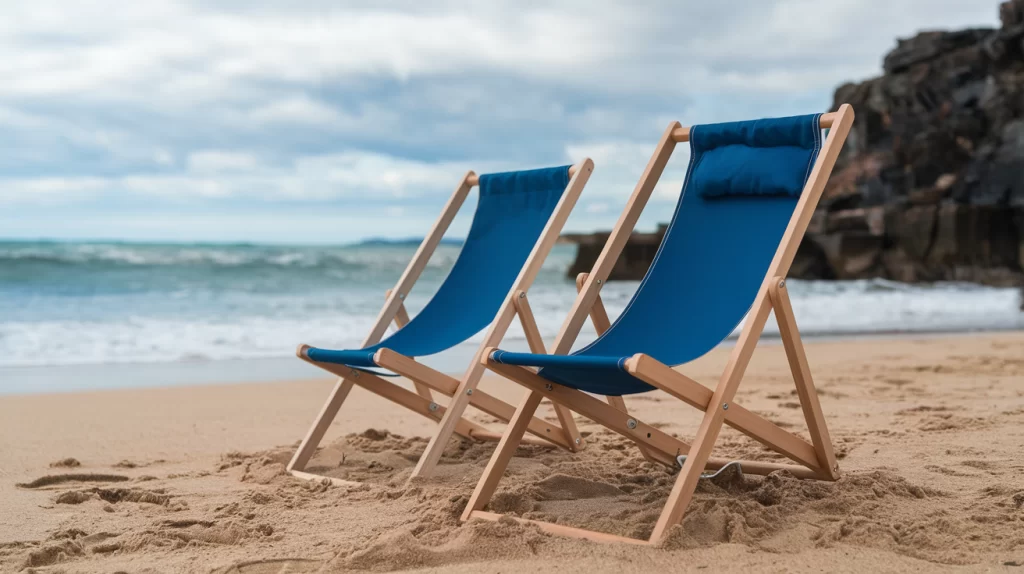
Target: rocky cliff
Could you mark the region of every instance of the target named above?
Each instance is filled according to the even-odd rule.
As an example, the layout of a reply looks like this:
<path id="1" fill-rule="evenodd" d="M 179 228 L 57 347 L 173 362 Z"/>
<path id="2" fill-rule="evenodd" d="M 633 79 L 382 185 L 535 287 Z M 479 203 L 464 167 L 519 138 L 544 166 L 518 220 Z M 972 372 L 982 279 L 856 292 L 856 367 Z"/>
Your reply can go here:
<path id="1" fill-rule="evenodd" d="M 794 277 L 825 279 L 884 278 L 907 282 L 958 280 L 998 285 L 1021 284 L 1024 277 L 1024 0 L 1014 0 L 1000 4 L 1001 28 L 922 33 L 899 43 L 884 59 L 882 76 L 856 84 L 846 84 L 835 90 L 834 109 L 843 102 L 853 104 L 857 119 L 791 272 Z M 660 235 L 638 236 L 617 269 L 616 278 L 638 278 L 645 271 Z M 579 259 L 571 272 L 588 270 L 597 254 L 585 246 L 601 238 L 582 238 Z"/>
<path id="2" fill-rule="evenodd" d="M 861 83 L 843 85 L 835 92 L 834 105 L 851 102 L 857 114 L 856 122 L 819 208 L 794 271 L 799 276 L 842 279 L 880 277 L 903 281 L 963 280 L 1000 285 L 1020 282 L 1024 265 L 1024 0 L 1016 0 L 1000 5 L 1002 28 L 923 33 L 902 41 L 884 58 L 884 75 Z"/>

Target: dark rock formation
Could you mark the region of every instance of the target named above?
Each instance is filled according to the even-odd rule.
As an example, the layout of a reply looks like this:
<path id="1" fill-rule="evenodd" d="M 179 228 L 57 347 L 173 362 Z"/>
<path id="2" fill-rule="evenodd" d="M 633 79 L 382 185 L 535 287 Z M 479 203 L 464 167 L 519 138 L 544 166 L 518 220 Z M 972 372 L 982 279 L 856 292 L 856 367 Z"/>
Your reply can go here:
<path id="1" fill-rule="evenodd" d="M 637 280 L 644 276 L 661 243 L 667 226 L 659 225 L 655 233 L 633 233 L 612 270 L 608 280 Z M 567 272 L 567 276 L 574 279 L 580 273 L 590 272 L 611 232 L 599 232 L 591 234 L 564 234 L 560 240 L 577 244 L 577 254 L 574 262 Z"/>
<path id="2" fill-rule="evenodd" d="M 884 58 L 884 75 L 858 84 L 846 84 L 836 89 L 834 110 L 842 103 L 852 103 L 857 119 L 791 272 L 794 277 L 828 279 L 883 278 L 909 282 L 945 280 L 971 281 L 996 285 L 1024 284 L 1024 0 L 1014 0 L 1000 4 L 1002 28 L 923 33 L 902 41 Z M 640 278 L 646 270 L 660 236 L 648 234 L 638 239 L 617 268 L 616 278 Z M 594 235 L 595 248 L 582 246 L 573 272 L 589 270 L 604 240 Z"/>
<path id="3" fill-rule="evenodd" d="M 846 101 L 854 106 L 858 117 L 819 208 L 819 225 L 811 231 L 801 248 L 801 259 L 824 260 L 836 278 L 882 277 L 902 281 L 964 280 L 1000 285 L 1020 282 L 1024 265 L 1024 0 L 1015 0 L 1001 4 L 1002 28 L 923 33 L 899 43 L 884 59 L 884 75 L 866 82 L 841 86 L 835 93 L 835 107 Z"/>

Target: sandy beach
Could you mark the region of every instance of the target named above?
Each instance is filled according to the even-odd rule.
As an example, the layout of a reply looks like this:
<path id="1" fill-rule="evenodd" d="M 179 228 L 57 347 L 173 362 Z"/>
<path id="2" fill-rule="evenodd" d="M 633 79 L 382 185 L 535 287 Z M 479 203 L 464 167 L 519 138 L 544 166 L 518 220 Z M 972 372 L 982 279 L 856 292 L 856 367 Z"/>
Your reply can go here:
<path id="1" fill-rule="evenodd" d="M 475 572 L 545 571 L 580 572 L 702 571 L 1016 571 L 1024 562 L 1024 332 L 809 343 L 808 353 L 844 475 L 837 483 L 802 481 L 780 474 L 764 477 L 731 475 L 703 483 L 685 519 L 661 548 L 643 548 L 561 539 L 513 522 L 459 524 L 457 519 L 494 445 L 451 442 L 437 477 L 405 485 L 433 424 L 356 389 L 309 470 L 363 483 L 351 488 L 304 481 L 285 475 L 284 466 L 330 388 L 330 379 L 1 397 L 0 408 L 0 570 L 60 572 L 228 572 L 442 571 Z M 649 534 L 675 474 L 645 462 L 632 444 L 578 416 L 590 446 L 578 455 L 539 447 L 522 447 L 491 506 L 494 510 L 630 536 Z M 768 344 L 759 349 L 736 400 L 799 433 L 804 425 L 781 346 Z M 625 397 L 637 417 L 684 437 L 694 433 L 699 413 L 659 393 Z M 727 428 L 716 447 L 716 456 L 773 459 L 761 446 Z M 729 349 L 722 348 L 680 370 L 709 385 L 726 361 Z M 515 402 L 521 390 L 491 377 L 484 388 Z M 495 420 L 475 412 L 474 420 L 500 430 Z"/>

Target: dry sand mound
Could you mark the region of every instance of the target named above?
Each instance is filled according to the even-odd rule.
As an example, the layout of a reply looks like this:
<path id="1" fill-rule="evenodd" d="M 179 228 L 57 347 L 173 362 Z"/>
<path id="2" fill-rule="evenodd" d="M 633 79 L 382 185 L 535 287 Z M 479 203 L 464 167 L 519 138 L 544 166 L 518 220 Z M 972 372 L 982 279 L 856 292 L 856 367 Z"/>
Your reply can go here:
<path id="1" fill-rule="evenodd" d="M 127 476 L 97 473 L 79 473 L 76 474 L 47 475 L 33 480 L 27 483 L 20 483 L 15 486 L 22 488 L 35 489 L 40 488 L 44 488 L 71 482 L 123 482 L 131 479 Z"/>
<path id="2" fill-rule="evenodd" d="M 177 430 L 191 439 L 167 447 L 163 437 L 112 447 L 70 449 L 68 437 L 55 433 L 45 452 L 14 451 L 24 461 L 0 486 L 0 572 L 34 569 L 47 572 L 192 572 L 253 573 L 439 570 L 464 572 L 559 571 L 569 572 L 704 571 L 1008 571 L 1024 563 L 1024 466 L 1019 457 L 1024 435 L 1024 393 L 1020 334 L 996 337 L 870 342 L 815 343 L 814 371 L 844 476 L 836 483 L 799 480 L 782 472 L 764 478 L 732 472 L 701 483 L 687 514 L 659 548 L 599 544 L 547 535 L 535 527 L 511 521 L 459 523 L 459 517 L 495 444 L 450 441 L 436 477 L 409 482 L 410 472 L 428 441 L 407 414 L 355 391 L 342 428 L 369 429 L 333 440 L 318 452 L 306 470 L 359 483 L 299 480 L 284 472 L 295 445 L 253 452 L 230 452 L 217 460 L 210 444 L 223 438 L 223 409 L 189 411 L 200 424 Z M 580 454 L 535 447 L 520 448 L 489 507 L 496 512 L 639 538 L 649 537 L 678 471 L 645 462 L 631 443 L 580 418 L 576 419 L 590 446 Z M 806 429 L 783 352 L 755 361 L 736 401 L 805 437 Z M 701 416 L 658 392 L 626 401 L 638 419 L 667 422 L 661 429 L 681 437 L 693 436 Z M 714 456 L 777 461 L 782 459 L 733 429 L 723 429 Z M 729 356 L 725 351 L 687 369 L 697 380 L 715 380 Z M 308 422 L 306 411 L 278 436 L 292 436 Z M 245 441 L 236 436 L 228 442 L 253 448 L 278 438 Z M 132 410 L 145 409 L 148 394 L 126 399 Z M 239 390 L 224 388 L 225 404 L 238 405 Z M 181 409 L 192 403 L 194 390 L 182 391 Z M 251 413 L 269 402 L 247 404 Z M 318 401 L 324 389 L 310 385 Z M 76 403 L 61 417 L 80 412 Z M 118 432 L 131 433 L 135 427 L 122 425 Z M 477 423 L 495 423 L 477 413 Z M 295 387 L 281 386 L 282 397 Z"/>
<path id="3" fill-rule="evenodd" d="M 594 545 L 552 537 L 534 527 L 507 519 L 460 524 L 458 518 L 490 452 L 488 446 L 452 440 L 438 477 L 408 483 L 409 471 L 427 441 L 373 430 L 347 436 L 319 451 L 310 466 L 314 471 L 347 479 L 362 478 L 362 485 L 338 488 L 328 481 L 296 480 L 283 470 L 291 448 L 225 455 L 213 473 L 238 485 L 230 495 L 205 503 L 184 491 L 176 484 L 202 483 L 193 476 L 175 475 L 158 487 L 78 487 L 56 494 L 55 504 L 85 507 L 91 514 L 127 513 L 118 528 L 74 528 L 57 531 L 41 543 L 6 550 L 21 553 L 20 565 L 25 568 L 129 556 L 143 552 L 175 553 L 201 547 L 244 548 L 257 544 L 267 549 L 331 515 L 341 520 L 337 526 L 321 526 L 328 532 L 340 533 L 348 521 L 373 520 L 367 513 L 387 518 L 377 531 L 278 558 L 238 560 L 216 572 L 276 573 L 280 572 L 391 571 L 494 560 L 521 560 L 566 555 Z M 916 485 L 887 469 L 850 473 L 834 483 L 796 479 L 784 471 L 764 477 L 747 476 L 735 470 L 702 482 L 683 523 L 672 530 L 660 550 L 620 549 L 615 552 L 670 552 L 736 544 L 771 552 L 791 552 L 851 545 L 893 552 L 941 564 L 977 563 L 979 553 L 1014 545 L 1024 524 L 1024 491 L 994 488 L 984 494 L 968 520 L 951 510 L 949 494 Z M 588 436 L 591 447 L 577 455 L 530 446 L 517 456 L 489 509 L 497 512 L 638 538 L 648 538 L 674 481 L 676 471 L 646 462 L 629 442 L 605 431 Z M 47 476 L 28 485 L 50 488 L 109 478 L 102 474 Z M 149 476 L 126 480 L 150 484 L 162 480 Z M 751 446 L 740 441 L 734 448 L 750 452 Z M 117 510 L 127 502 L 140 510 Z"/>
<path id="4" fill-rule="evenodd" d="M 507 518 L 497 522 L 486 522 L 478 521 L 457 530 L 449 536 L 439 535 L 418 537 L 408 530 L 400 530 L 383 535 L 364 548 L 337 559 L 329 565 L 340 570 L 390 571 L 437 566 L 444 566 L 465 562 L 498 559 L 515 559 L 535 556 L 539 547 L 547 542 L 549 537 L 534 526 L 525 526 Z"/>
<path id="5" fill-rule="evenodd" d="M 850 473 L 834 483 L 796 479 L 782 470 L 766 477 L 745 476 L 735 472 L 701 482 L 696 498 L 683 523 L 671 531 L 664 549 L 693 549 L 724 543 L 738 543 L 773 551 L 795 551 L 838 544 L 853 544 L 888 550 L 934 562 L 956 564 L 976 561 L 977 552 L 1000 546 L 1024 523 L 1010 492 L 987 519 L 973 518 L 986 524 L 983 531 L 969 521 L 950 519 L 946 493 L 912 484 L 890 470 Z M 676 476 L 673 471 L 645 462 L 627 440 L 602 432 L 588 438 L 592 447 L 579 454 L 537 452 L 515 460 L 489 508 L 498 512 L 638 538 L 648 538 Z M 483 553 L 490 552 L 487 523 L 476 523 L 460 528 L 456 521 L 485 457 L 473 456 L 471 446 L 466 460 L 450 459 L 439 478 L 416 482 L 414 486 L 402 488 L 407 473 L 403 467 L 376 473 L 377 484 L 384 487 L 379 499 L 399 501 L 411 497 L 426 503 L 409 507 L 406 529 L 388 532 L 336 563 L 358 568 L 392 569 L 440 563 L 435 557 L 442 547 L 449 556 L 458 556 L 468 528 L 475 532 Z M 379 442 L 391 440 L 414 451 L 419 442 L 376 434 L 371 447 L 358 435 L 349 436 L 325 450 L 337 467 L 320 466 L 332 475 L 350 476 L 348 466 L 366 469 L 368 456 L 381 452 Z M 530 543 L 496 543 L 495 551 L 505 548 L 519 556 L 527 548 L 536 549 L 545 536 L 526 527 L 505 523 L 504 536 L 513 533 Z M 611 461 L 608 452 L 619 455 Z"/>

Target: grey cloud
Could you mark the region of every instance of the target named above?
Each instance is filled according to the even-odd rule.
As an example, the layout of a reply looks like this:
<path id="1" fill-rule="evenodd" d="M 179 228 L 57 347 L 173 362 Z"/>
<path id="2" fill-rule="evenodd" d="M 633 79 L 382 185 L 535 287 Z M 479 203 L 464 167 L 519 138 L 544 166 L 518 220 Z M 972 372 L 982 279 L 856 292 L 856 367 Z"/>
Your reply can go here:
<path id="1" fill-rule="evenodd" d="M 670 119 L 697 122 L 814 111 L 825 107 L 836 84 L 875 73 L 894 38 L 924 28 L 995 24 L 996 2 L 937 0 L 740 0 L 733 2 L 417 2 L 242 2 L 238 0 L 68 3 L 40 0 L 0 6 L 0 76 L 0 200 L 31 213 L 31 205 L 131 203 L 141 197 L 157 205 L 171 197 L 218 209 L 228 200 L 317 202 L 375 189 L 373 168 L 406 178 L 406 187 L 389 191 L 396 205 L 409 196 L 440 199 L 463 169 L 501 169 L 567 162 L 589 149 L 601 149 L 608 158 L 641 158 Z M 643 166 L 641 160 L 600 162 L 588 196 L 613 206 Z M 581 225 L 613 219 L 616 210 L 593 207 Z"/>

